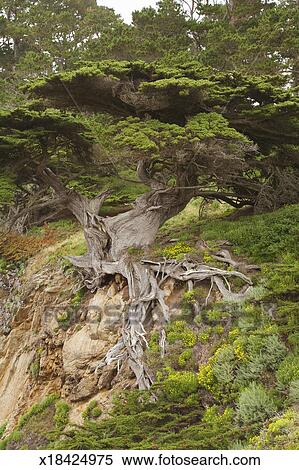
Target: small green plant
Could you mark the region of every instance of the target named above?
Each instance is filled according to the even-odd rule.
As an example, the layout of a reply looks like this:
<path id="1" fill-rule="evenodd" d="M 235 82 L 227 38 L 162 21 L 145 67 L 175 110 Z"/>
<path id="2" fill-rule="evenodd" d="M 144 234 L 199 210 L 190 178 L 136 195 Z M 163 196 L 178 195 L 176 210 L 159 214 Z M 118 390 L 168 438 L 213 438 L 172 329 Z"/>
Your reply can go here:
<path id="1" fill-rule="evenodd" d="M 230 389 L 233 385 L 234 380 L 236 376 L 237 369 L 237 365 L 238 365 L 236 356 L 235 351 L 233 346 L 229 344 L 224 344 L 217 349 L 214 355 L 211 359 L 212 369 L 218 383 L 223 387 Z"/>
<path id="2" fill-rule="evenodd" d="M 298 350 L 299 352 L 299 332 L 293 332 L 295 333 L 291 333 L 288 337 L 288 342 L 291 347 L 295 350 Z"/>
<path id="3" fill-rule="evenodd" d="M 191 363 L 193 358 L 193 350 L 191 349 L 186 349 L 180 354 L 178 359 L 178 363 L 180 367 L 184 368 L 188 367 L 186 366 Z"/>
<path id="4" fill-rule="evenodd" d="M 186 321 L 175 321 L 168 326 L 167 335 L 167 339 L 170 344 L 174 344 L 177 341 L 181 341 L 185 347 L 194 347 L 197 342 L 197 338 L 196 334 L 192 329 L 188 327 Z"/>
<path id="5" fill-rule="evenodd" d="M 205 251 L 203 255 L 203 259 L 204 263 L 208 264 L 212 264 L 211 263 L 215 262 L 215 261 L 212 255 L 207 251 Z"/>
<path id="6" fill-rule="evenodd" d="M 171 371 L 166 378 L 163 383 L 163 389 L 165 393 L 168 398 L 175 401 L 184 399 L 193 394 L 197 392 L 198 388 L 198 381 L 195 373 L 188 371 L 176 372 L 178 371 Z"/>
<path id="7" fill-rule="evenodd" d="M 280 450 L 298 450 L 299 446 L 299 439 L 297 417 L 297 412 L 293 409 L 288 409 L 283 415 L 272 418 L 267 426 L 263 428 L 259 435 L 249 439 L 249 448 L 252 449 L 263 450 L 267 449 Z"/>
<path id="8" fill-rule="evenodd" d="M 196 294 L 195 290 L 190 290 L 192 291 L 188 291 L 183 294 L 183 299 L 186 303 L 191 304 L 193 304 L 196 300 Z"/>
<path id="9" fill-rule="evenodd" d="M 299 380 L 299 354 L 289 353 L 281 363 L 276 373 L 276 377 L 278 382 L 278 386 L 283 389 L 289 388 L 290 383 L 294 381 Z"/>
<path id="10" fill-rule="evenodd" d="M 210 361 L 206 364 L 201 366 L 199 370 L 198 377 L 198 382 L 200 386 L 211 392 L 214 392 L 214 385 L 216 381 L 216 379 L 212 366 L 211 361 Z"/>
<path id="11" fill-rule="evenodd" d="M 264 388 L 261 384 L 251 383 L 248 387 L 243 390 L 240 395 L 237 406 L 237 415 L 240 421 L 246 424 L 253 423 L 262 422 L 266 419 L 269 418 L 275 414 L 277 410 L 277 406 L 273 397 L 271 393 Z"/>
<path id="12" fill-rule="evenodd" d="M 209 310 L 206 314 L 207 320 L 211 322 L 217 322 L 221 321 L 226 318 L 230 316 L 231 315 L 227 312 L 221 311 L 222 310 L 212 309 L 214 310 Z"/>
<path id="13" fill-rule="evenodd" d="M 224 332 L 224 327 L 221 325 L 217 325 L 212 328 L 212 332 L 218 335 L 222 335 Z"/>
<path id="14" fill-rule="evenodd" d="M 160 350 L 159 342 L 159 338 L 160 336 L 158 331 L 154 331 L 151 335 L 149 342 L 148 341 L 149 350 L 153 352 L 159 352 Z"/>
<path id="15" fill-rule="evenodd" d="M 68 423 L 68 419 L 70 407 L 67 403 L 61 400 L 55 403 L 55 413 L 54 418 L 55 426 L 56 430 L 61 431 L 65 428 Z"/>
<path id="16" fill-rule="evenodd" d="M 88 405 L 84 411 L 83 410 L 82 416 L 84 420 L 95 420 L 102 415 L 102 410 L 99 408 L 98 403 L 96 400 L 92 400 Z"/>
<path id="17" fill-rule="evenodd" d="M 193 306 L 196 304 L 197 300 L 197 292 L 194 290 L 184 292 L 181 304 L 181 308 L 182 316 L 183 319 L 191 321 L 193 314 Z"/>
<path id="18" fill-rule="evenodd" d="M 236 356 L 240 358 L 241 362 L 238 367 L 237 380 L 238 384 L 242 386 L 246 385 L 252 381 L 262 377 L 267 371 L 273 373 L 277 368 L 286 355 L 287 350 L 284 344 L 280 339 L 278 335 L 272 335 L 256 334 L 254 335 L 244 336 L 241 341 L 240 339 L 234 339 L 234 344 Z M 241 345 L 241 351 L 238 346 L 238 345 Z M 264 333 L 265 329 L 260 330 Z"/>
<path id="19" fill-rule="evenodd" d="M 37 358 L 31 363 L 30 368 L 30 373 L 33 379 L 36 380 L 37 380 L 39 375 L 40 369 L 40 363 L 39 358 Z"/>
<path id="20" fill-rule="evenodd" d="M 213 426 L 218 425 L 219 427 L 232 424 L 233 416 L 233 410 L 230 408 L 226 408 L 222 413 L 221 410 L 218 406 L 214 405 L 212 406 L 207 408 L 204 413 L 202 420 L 203 423 L 207 423 L 208 425 Z"/>
<path id="21" fill-rule="evenodd" d="M 157 252 L 157 254 L 164 257 L 168 259 L 173 259 L 178 260 L 183 259 L 186 254 L 190 253 L 195 250 L 188 244 L 184 242 L 179 242 L 175 244 L 168 246 L 161 250 Z"/>
<path id="22" fill-rule="evenodd" d="M 292 404 L 297 405 L 298 405 L 299 401 L 299 379 L 296 379 L 290 383 L 289 394 L 289 398 Z"/>
<path id="23" fill-rule="evenodd" d="M 85 291 L 82 287 L 82 289 L 78 290 L 74 296 L 71 301 L 71 305 L 75 307 L 79 307 L 81 303 L 83 298 L 84 298 Z"/>
<path id="24" fill-rule="evenodd" d="M 64 328 L 67 328 L 69 325 L 69 321 L 70 323 L 71 316 L 69 311 L 64 311 L 57 315 L 57 320 L 60 326 Z"/>
<path id="25" fill-rule="evenodd" d="M 212 327 L 208 326 L 209 327 L 205 327 L 198 335 L 198 339 L 201 343 L 205 343 L 208 342 L 212 334 Z"/>
<path id="26" fill-rule="evenodd" d="M 6 271 L 8 266 L 8 262 L 3 258 L 0 255 L 0 274 L 5 272 Z"/>

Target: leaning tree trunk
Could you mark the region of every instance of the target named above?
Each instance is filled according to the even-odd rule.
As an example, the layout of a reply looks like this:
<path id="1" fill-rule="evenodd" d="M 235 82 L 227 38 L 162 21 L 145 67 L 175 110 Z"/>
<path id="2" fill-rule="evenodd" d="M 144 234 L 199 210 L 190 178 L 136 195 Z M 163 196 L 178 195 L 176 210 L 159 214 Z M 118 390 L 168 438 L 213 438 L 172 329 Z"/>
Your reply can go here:
<path id="1" fill-rule="evenodd" d="M 156 262 L 149 260 L 133 261 L 128 254 L 129 247 L 144 248 L 152 244 L 160 227 L 166 220 L 180 212 L 194 195 L 185 189 L 163 187 L 157 182 L 151 181 L 152 190 L 137 199 L 132 210 L 114 217 L 99 217 L 99 210 L 105 199 L 111 194 L 109 190 L 90 200 L 72 190 L 67 190 L 56 176 L 48 168 L 41 173 L 42 180 L 52 186 L 65 205 L 75 216 L 83 227 L 88 249 L 88 255 L 69 258 L 76 267 L 82 268 L 88 273 L 87 286 L 93 290 L 100 286 L 107 275 L 121 274 L 127 281 L 129 293 L 128 309 L 123 316 L 122 336 L 114 347 L 109 351 L 99 365 L 99 369 L 114 362 L 123 363 L 127 361 L 135 375 L 139 389 L 147 389 L 151 386 L 152 378 L 144 362 L 144 351 L 147 347 L 146 332 L 144 326 L 150 317 L 154 306 L 159 306 L 162 324 L 169 320 L 169 311 L 164 299 L 163 282 L 170 277 L 188 283 L 189 288 L 195 282 L 199 282 L 207 279 L 211 279 L 211 290 L 215 285 L 225 298 L 233 300 L 245 294 L 232 294 L 227 277 L 236 276 L 243 279 L 245 284 L 251 281 L 244 275 L 236 271 L 227 271 L 186 261 L 179 262 L 171 261 Z M 146 178 L 143 174 L 143 168 L 138 169 L 139 178 L 146 183 Z M 163 342 L 163 329 L 161 335 Z"/>

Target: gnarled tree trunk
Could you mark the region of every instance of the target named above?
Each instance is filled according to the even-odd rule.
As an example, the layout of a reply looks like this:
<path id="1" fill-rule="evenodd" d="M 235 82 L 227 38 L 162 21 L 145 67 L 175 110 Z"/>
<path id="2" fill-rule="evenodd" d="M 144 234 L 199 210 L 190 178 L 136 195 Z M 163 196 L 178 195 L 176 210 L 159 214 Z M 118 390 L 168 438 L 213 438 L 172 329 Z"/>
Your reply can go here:
<path id="1" fill-rule="evenodd" d="M 198 265 L 185 261 L 179 263 L 165 260 L 161 263 L 149 260 L 133 261 L 128 254 L 128 247 L 144 248 L 152 244 L 161 225 L 168 219 L 180 212 L 194 195 L 189 189 L 166 188 L 156 181 L 150 181 L 152 189 L 137 199 L 132 209 L 125 213 L 105 218 L 99 216 L 99 210 L 105 199 L 110 195 L 110 191 L 106 191 L 90 201 L 73 190 L 67 190 L 55 175 L 47 168 L 40 175 L 44 182 L 52 186 L 65 205 L 76 217 L 83 227 L 88 249 L 88 255 L 69 258 L 76 267 L 83 268 L 88 273 L 87 286 L 94 290 L 99 287 L 106 275 L 121 274 L 127 281 L 129 292 L 128 308 L 123 317 L 122 336 L 98 366 L 99 369 L 114 362 L 122 363 L 126 360 L 135 375 L 139 389 L 146 389 L 151 386 L 152 378 L 144 363 L 143 356 L 147 343 L 144 325 L 150 318 L 154 306 L 159 305 L 162 324 L 169 320 L 169 311 L 164 299 L 163 282 L 170 277 L 191 284 L 207 279 L 211 279 L 211 290 L 215 284 L 226 299 L 233 300 L 245 294 L 232 294 L 222 280 L 232 276 L 237 276 L 243 279 L 245 284 L 251 281 L 242 274 L 235 271 L 226 271 L 204 265 Z M 139 167 L 138 172 L 139 178 L 144 182 L 148 182 L 143 168 Z"/>

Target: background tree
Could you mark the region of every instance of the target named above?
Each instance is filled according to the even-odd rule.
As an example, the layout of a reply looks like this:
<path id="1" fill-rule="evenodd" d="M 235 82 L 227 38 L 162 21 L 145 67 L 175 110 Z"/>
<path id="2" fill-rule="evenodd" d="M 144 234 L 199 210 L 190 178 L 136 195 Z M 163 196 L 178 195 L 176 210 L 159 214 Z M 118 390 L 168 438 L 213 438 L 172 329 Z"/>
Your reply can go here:
<path id="1" fill-rule="evenodd" d="M 11 1 L 1 0 L 0 5 L 0 62 L 1 66 L 0 89 L 0 98 L 11 108 L 25 100 L 18 90 L 18 85 L 29 78 L 48 74 L 54 71 L 73 69 L 79 61 L 96 61 L 106 59 L 134 60 L 141 59 L 148 61 L 164 58 L 170 62 L 179 63 L 191 57 L 220 70 L 239 70 L 243 73 L 253 74 L 283 74 L 288 76 L 295 85 L 298 81 L 298 65 L 299 47 L 296 33 L 299 13 L 297 0 L 289 0 L 277 2 L 254 1 L 212 2 L 202 1 L 178 2 L 174 0 L 165 0 L 158 2 L 156 8 L 147 8 L 134 12 L 132 25 L 128 25 L 111 9 L 99 6 L 92 0 L 81 2 L 77 0 L 69 0 L 49 2 L 42 0 Z"/>
<path id="2" fill-rule="evenodd" d="M 42 0 L 11 1 L 1 0 L 0 7 L 1 30 L 0 35 L 0 63 L 2 68 L 0 82 L 3 100 L 11 107 L 15 103 L 23 99 L 18 92 L 18 85 L 24 81 L 38 76 L 47 75 L 55 71 L 70 69 L 81 59 L 94 59 L 95 42 L 100 42 L 96 50 L 101 52 L 96 58 L 101 59 L 113 54 L 115 47 L 114 40 L 117 36 L 116 28 L 122 28 L 123 22 L 110 8 L 97 6 L 96 0 L 87 0 L 83 1 L 73 0 L 56 1 L 50 2 Z"/>
<path id="3" fill-rule="evenodd" d="M 133 12 L 132 17 L 131 40 L 131 54 L 133 51 L 133 58 L 139 58 L 148 61 L 159 59 L 168 54 L 177 53 L 188 48 L 191 43 L 191 39 L 188 35 L 189 26 L 184 12 L 179 3 L 173 0 L 162 0 L 157 3 L 156 9 L 151 7 L 142 9 L 142 10 Z"/>
<path id="4" fill-rule="evenodd" d="M 243 73 L 253 74 L 290 74 L 293 82 L 297 83 L 296 62 L 298 55 L 298 41 L 296 33 L 299 13 L 296 1 L 267 2 L 258 0 L 250 2 L 238 1 L 228 2 L 201 2 L 198 8 L 199 19 L 192 23 L 192 34 L 201 60 L 206 64 L 224 70 L 240 69 Z"/>

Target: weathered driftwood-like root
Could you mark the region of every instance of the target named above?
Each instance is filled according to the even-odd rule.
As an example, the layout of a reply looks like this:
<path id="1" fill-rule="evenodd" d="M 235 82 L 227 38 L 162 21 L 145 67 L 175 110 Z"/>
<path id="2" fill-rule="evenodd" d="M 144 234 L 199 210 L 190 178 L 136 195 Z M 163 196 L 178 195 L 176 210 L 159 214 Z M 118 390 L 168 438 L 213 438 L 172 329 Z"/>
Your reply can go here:
<path id="1" fill-rule="evenodd" d="M 181 262 L 165 260 L 162 262 L 145 260 L 131 263 L 125 260 L 118 263 L 103 263 L 102 267 L 107 275 L 117 271 L 127 279 L 129 292 L 129 302 L 127 311 L 123 313 L 122 335 L 117 344 L 111 348 L 97 367 L 97 372 L 110 363 L 116 362 L 119 371 L 122 364 L 127 361 L 136 378 L 139 389 L 149 389 L 153 381 L 151 375 L 144 362 L 144 352 L 148 346 L 146 335 L 145 324 L 149 325 L 152 320 L 152 311 L 154 306 L 159 305 L 161 316 L 161 326 L 169 321 L 169 309 L 164 300 L 164 292 L 161 286 L 169 277 L 187 283 L 189 290 L 193 288 L 195 283 L 207 280 L 211 280 L 211 287 L 207 299 L 215 286 L 226 301 L 241 301 L 245 298 L 252 283 L 250 279 L 242 273 L 237 271 L 228 271 L 205 265 L 200 265 L 186 260 Z M 244 288 L 238 293 L 232 292 L 228 278 L 238 277 L 244 281 Z M 160 338 L 161 354 L 165 355 L 165 332 L 162 326 Z"/>
<path id="2" fill-rule="evenodd" d="M 150 268 L 139 263 L 131 263 L 126 261 L 118 262 L 119 273 L 127 279 L 130 300 L 127 311 L 123 313 L 122 336 L 116 345 L 107 353 L 105 357 L 98 366 L 97 371 L 106 365 L 116 362 L 118 369 L 124 361 L 128 361 L 129 366 L 134 373 L 136 377 L 137 384 L 140 389 L 149 389 L 152 383 L 152 378 L 144 363 L 143 357 L 145 349 L 149 346 L 146 339 L 145 323 L 151 319 L 151 313 L 153 305 L 158 303 L 165 322 L 169 320 L 169 310 L 164 301 L 164 292 L 159 286 L 158 280 L 155 274 Z M 111 272 L 110 265 L 108 263 L 108 271 Z M 105 262 L 103 268 L 107 267 Z"/>
<path id="3" fill-rule="evenodd" d="M 212 255 L 215 260 L 220 262 L 225 263 L 231 266 L 236 270 L 242 268 L 240 267 L 246 268 L 246 272 L 253 271 L 257 271 L 261 268 L 257 265 L 248 265 L 241 261 L 237 261 L 233 259 L 229 251 L 225 249 L 224 249 L 214 254 L 216 255 Z"/>

